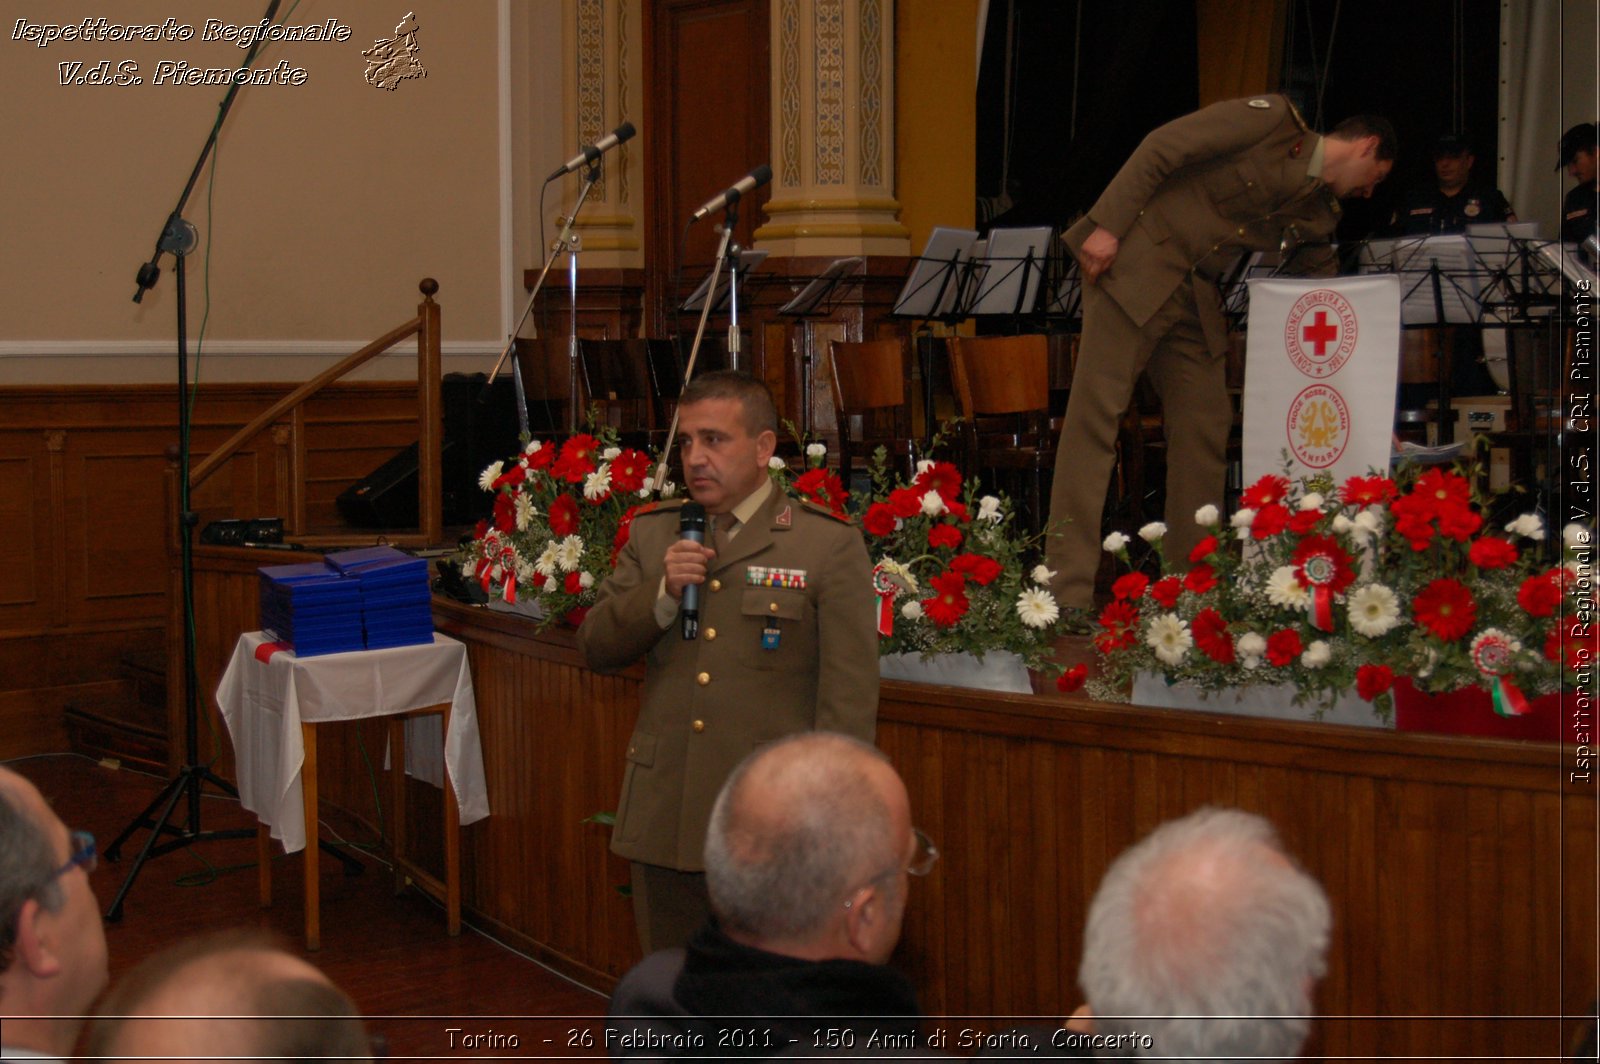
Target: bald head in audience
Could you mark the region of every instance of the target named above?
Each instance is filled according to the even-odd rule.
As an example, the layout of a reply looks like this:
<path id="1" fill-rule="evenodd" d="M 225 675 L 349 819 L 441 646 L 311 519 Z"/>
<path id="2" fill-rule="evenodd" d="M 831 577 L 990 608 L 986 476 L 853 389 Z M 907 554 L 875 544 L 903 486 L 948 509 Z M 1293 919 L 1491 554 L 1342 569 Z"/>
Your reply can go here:
<path id="1" fill-rule="evenodd" d="M 89 1007 L 107 982 L 107 951 L 100 911 L 87 876 L 97 863 L 91 837 L 70 832 L 32 783 L 12 770 L 0 766 L 0 1021 L 0 1047 L 62 1057 L 70 1053 Z"/>
<path id="2" fill-rule="evenodd" d="M 257 1060 L 310 1061 L 371 1057 L 367 1037 L 355 1005 L 318 968 L 274 945 L 271 939 L 256 932 L 227 932 L 191 939 L 146 959 L 118 983 L 102 1002 L 90 1035 L 89 1054 L 113 1059 L 247 1056 Z"/>
<path id="3" fill-rule="evenodd" d="M 850 959 L 882 965 L 899 939 L 906 901 L 908 869 L 918 865 L 920 843 L 912 827 L 907 790 L 894 769 L 877 748 L 841 734 L 802 733 L 769 745 L 744 760 L 727 781 L 712 812 L 705 851 L 707 883 L 712 908 L 724 933 L 735 941 L 767 951 L 808 960 Z"/>
<path id="4" fill-rule="evenodd" d="M 1320 885 L 1285 854 L 1271 825 L 1261 817 L 1234 810 L 1206 808 L 1164 825 L 1116 859 L 1104 878 L 1089 912 L 1079 978 L 1100 1035 L 1133 1032 L 1151 1036 L 1148 1049 L 1126 1044 L 1112 1054 L 1259 1060 L 1286 1059 L 1297 1055 L 1309 1032 L 1313 987 L 1324 972 L 1331 920 L 1328 902 Z"/>

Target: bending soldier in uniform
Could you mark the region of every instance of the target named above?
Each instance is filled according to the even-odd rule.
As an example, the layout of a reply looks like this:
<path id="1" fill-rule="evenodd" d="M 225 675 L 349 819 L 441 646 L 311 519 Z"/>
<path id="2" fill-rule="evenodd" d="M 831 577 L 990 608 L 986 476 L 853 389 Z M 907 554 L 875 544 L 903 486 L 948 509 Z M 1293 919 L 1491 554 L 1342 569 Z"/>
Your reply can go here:
<path id="1" fill-rule="evenodd" d="M 633 903 L 644 953 L 684 944 L 709 914 L 703 871 L 703 847 L 712 805 L 729 772 L 756 746 L 793 733 L 822 729 L 872 741 L 878 698 L 878 668 L 870 564 L 860 532 L 843 518 L 787 497 L 774 487 L 766 469 L 776 444 L 777 414 L 765 385 L 746 374 L 722 370 L 693 379 L 680 397 L 678 445 L 689 495 L 704 506 L 715 525 L 704 546 L 680 537 L 677 500 L 636 517 L 617 564 L 577 636 L 589 667 L 611 671 L 647 659 L 641 714 L 630 742 L 611 849 L 632 862 Z M 699 585 L 699 638 L 683 639 L 677 622 L 684 588 Z"/>
<path id="2" fill-rule="evenodd" d="M 1217 285 L 1243 252 L 1282 251 L 1288 273 L 1332 273 L 1336 263 L 1328 241 L 1339 218 L 1338 198 L 1367 197 L 1392 167 L 1396 139 L 1387 121 L 1370 116 L 1347 119 L 1326 136 L 1310 132 L 1286 97 L 1272 96 L 1219 103 L 1160 127 L 1145 138 L 1089 212 L 1064 237 L 1080 264 L 1083 278 L 1083 333 L 1057 458 L 1049 517 L 1056 530 L 1047 548 L 1047 565 L 1058 572 L 1053 588 L 1074 627 L 1086 627 L 1100 551 L 1100 517 L 1113 464 L 1118 426 L 1141 370 L 1147 373 L 1162 401 L 1168 455 L 1166 548 L 1184 557 L 1201 538 L 1193 516 L 1202 505 L 1221 502 L 1232 407 L 1225 383 L 1226 326 Z"/>

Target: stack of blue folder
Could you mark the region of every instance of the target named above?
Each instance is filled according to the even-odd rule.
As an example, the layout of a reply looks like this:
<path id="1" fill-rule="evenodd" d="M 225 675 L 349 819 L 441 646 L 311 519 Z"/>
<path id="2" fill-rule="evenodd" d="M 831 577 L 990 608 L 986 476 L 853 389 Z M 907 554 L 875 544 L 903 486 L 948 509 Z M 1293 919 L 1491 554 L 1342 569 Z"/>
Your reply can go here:
<path id="1" fill-rule="evenodd" d="M 298 656 L 304 657 L 364 649 L 360 586 L 321 563 L 263 566 L 259 569 L 261 624 L 263 631 L 275 641 L 290 644 Z"/>
<path id="2" fill-rule="evenodd" d="M 359 585 L 365 644 L 368 649 L 432 643 L 434 637 L 428 564 L 425 559 L 413 557 L 390 547 L 378 546 L 334 553 L 327 556 L 327 566 Z"/>
<path id="3" fill-rule="evenodd" d="M 355 650 L 427 644 L 434 640 L 427 562 L 386 546 L 333 553 L 322 563 L 260 567 L 261 627 L 274 641 L 290 644 L 297 656 L 304 657 Z"/>

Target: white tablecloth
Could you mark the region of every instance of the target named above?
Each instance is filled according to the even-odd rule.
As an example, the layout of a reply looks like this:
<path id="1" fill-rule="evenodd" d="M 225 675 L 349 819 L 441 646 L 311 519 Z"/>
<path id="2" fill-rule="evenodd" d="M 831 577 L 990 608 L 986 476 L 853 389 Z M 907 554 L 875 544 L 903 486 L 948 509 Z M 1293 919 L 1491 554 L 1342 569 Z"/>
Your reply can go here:
<path id="1" fill-rule="evenodd" d="M 407 720 L 407 772 L 439 787 L 446 768 L 457 799 L 462 825 L 486 818 L 489 810 L 474 696 L 466 648 L 461 642 L 436 632 L 432 644 L 296 658 L 291 651 L 277 651 L 265 662 L 257 659 L 257 650 L 269 641 L 261 631 L 242 634 L 215 695 L 235 749 L 237 780 L 243 806 L 268 825 L 289 853 L 306 846 L 300 773 L 304 757 L 301 723 L 379 717 L 450 702 L 449 731 L 441 743 L 438 716 Z"/>

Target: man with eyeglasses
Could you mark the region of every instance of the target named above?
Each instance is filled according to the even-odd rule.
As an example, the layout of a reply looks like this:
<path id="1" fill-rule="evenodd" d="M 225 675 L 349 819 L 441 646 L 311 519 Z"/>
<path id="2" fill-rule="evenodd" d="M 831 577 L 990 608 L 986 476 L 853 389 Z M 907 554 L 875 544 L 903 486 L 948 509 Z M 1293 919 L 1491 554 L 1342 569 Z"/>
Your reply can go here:
<path id="1" fill-rule="evenodd" d="M 939 853 L 927 836 L 912 826 L 907 788 L 878 749 L 848 736 L 822 732 L 791 736 L 748 755 L 729 777 L 713 808 L 704 852 L 713 918 L 681 949 L 657 951 L 626 975 L 613 996 L 606 1048 L 613 1057 L 810 1055 L 915 1048 L 919 1010 L 910 980 L 886 964 L 901 934 L 910 877 L 929 874 Z"/>
<path id="2" fill-rule="evenodd" d="M 8 768 L 0 767 L 0 1022 L 0 1058 L 58 1060 L 70 1055 L 88 1009 L 107 981 L 107 949 L 99 907 L 87 877 L 98 861 L 92 835 L 68 830 L 31 782 Z"/>

